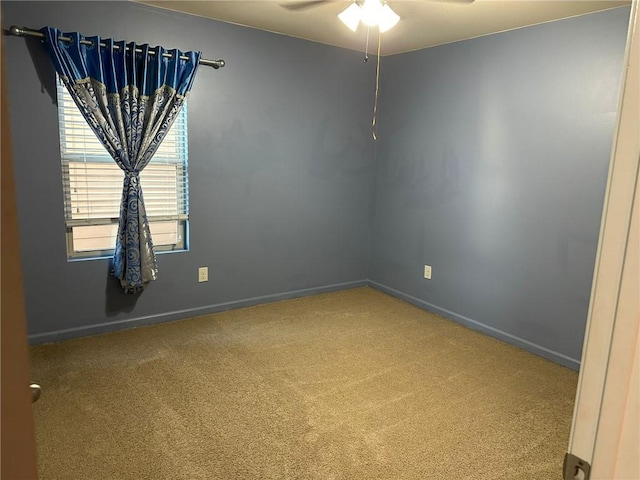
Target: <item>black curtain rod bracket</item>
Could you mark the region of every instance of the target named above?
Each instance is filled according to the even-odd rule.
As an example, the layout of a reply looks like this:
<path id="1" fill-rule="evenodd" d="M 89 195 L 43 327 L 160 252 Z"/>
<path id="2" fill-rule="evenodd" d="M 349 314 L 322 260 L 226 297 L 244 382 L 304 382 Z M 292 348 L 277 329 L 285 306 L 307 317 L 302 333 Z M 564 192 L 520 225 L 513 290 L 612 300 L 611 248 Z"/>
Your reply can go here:
<path id="1" fill-rule="evenodd" d="M 45 35 L 39 31 L 23 27 L 12 25 L 8 31 L 9 34 L 15 36 L 32 36 L 41 38 L 45 38 Z M 201 57 L 199 64 L 212 67 L 215 69 L 225 66 L 225 61 L 221 59 L 217 60 L 202 59 Z M 59 36 L 59 40 L 70 42 L 72 38 Z M 87 40 L 82 40 L 80 43 L 88 45 L 93 43 Z M 166 53 L 162 55 L 171 59 L 171 54 Z M 154 51 L 149 51 L 149 53 L 155 55 Z M 185 60 L 189 57 L 180 57 Z M 101 43 L 103 48 L 106 45 Z M 116 48 L 120 47 L 114 46 Z"/>

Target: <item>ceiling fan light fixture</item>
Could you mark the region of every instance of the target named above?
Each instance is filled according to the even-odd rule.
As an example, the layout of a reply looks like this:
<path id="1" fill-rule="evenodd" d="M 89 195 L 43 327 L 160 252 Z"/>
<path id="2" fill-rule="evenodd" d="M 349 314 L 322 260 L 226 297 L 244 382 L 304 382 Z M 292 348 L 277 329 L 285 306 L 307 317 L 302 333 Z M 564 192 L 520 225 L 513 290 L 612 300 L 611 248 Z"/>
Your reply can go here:
<path id="1" fill-rule="evenodd" d="M 386 3 L 382 8 L 378 21 L 379 31 L 383 33 L 387 31 L 397 24 L 400 18 Z"/>
<path id="2" fill-rule="evenodd" d="M 361 21 L 365 24 L 369 26 L 377 26 L 382 15 L 382 11 L 383 9 L 382 5 L 381 0 L 365 0 L 361 8 Z"/>
<path id="3" fill-rule="evenodd" d="M 362 17 L 362 9 L 354 2 L 346 9 L 338 15 L 338 18 L 350 29 L 355 32 Z"/>
<path id="4" fill-rule="evenodd" d="M 337 16 L 351 31 L 356 32 L 358 26 L 361 21 L 369 26 L 378 26 L 381 33 L 386 32 L 398 23 L 400 17 L 382 0 L 365 0 L 361 7 L 356 1 L 352 3 L 344 10 Z"/>

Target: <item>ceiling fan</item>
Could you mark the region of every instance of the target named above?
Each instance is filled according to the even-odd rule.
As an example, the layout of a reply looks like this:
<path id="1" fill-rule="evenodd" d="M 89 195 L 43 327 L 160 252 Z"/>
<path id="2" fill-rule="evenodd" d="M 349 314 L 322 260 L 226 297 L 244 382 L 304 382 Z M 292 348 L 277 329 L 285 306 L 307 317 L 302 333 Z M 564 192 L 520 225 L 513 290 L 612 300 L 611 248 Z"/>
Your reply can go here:
<path id="1" fill-rule="evenodd" d="M 355 32 L 361 20 L 367 27 L 378 26 L 380 34 L 393 27 L 401 18 L 391 9 L 386 0 L 353 0 L 345 10 L 338 14 L 338 18 L 350 29 Z M 284 8 L 291 11 L 303 11 L 323 6 L 328 4 L 335 3 L 340 0 L 298 0 L 279 4 Z M 448 3 L 469 4 L 476 0 L 430 0 L 432 1 Z"/>
<path id="2" fill-rule="evenodd" d="M 280 6 L 288 10 L 295 11 L 306 10 L 320 6 L 327 3 L 333 3 L 332 0 L 302 0 L 300 1 L 294 1 L 280 4 Z"/>
<path id="3" fill-rule="evenodd" d="M 314 8 L 326 4 L 331 3 L 335 3 L 342 0 L 300 0 L 296 1 L 289 1 L 280 5 L 284 8 L 293 11 L 298 10 L 304 10 Z M 431 1 L 449 3 L 472 3 L 476 0 L 429 0 Z"/>
<path id="4" fill-rule="evenodd" d="M 395 13 L 388 4 L 386 0 L 352 0 L 346 8 L 336 16 L 351 30 L 355 32 L 361 22 L 367 26 L 367 31 L 364 62 L 368 62 L 369 31 L 370 27 L 378 27 L 378 40 L 375 91 L 372 124 L 372 139 L 377 140 L 376 125 L 379 89 L 381 39 L 382 33 L 390 29 L 398 23 L 400 16 Z M 297 0 L 279 4 L 284 8 L 291 11 L 304 11 L 336 2 L 340 0 Z M 429 0 L 441 2 L 464 4 L 470 4 L 475 0 Z"/>

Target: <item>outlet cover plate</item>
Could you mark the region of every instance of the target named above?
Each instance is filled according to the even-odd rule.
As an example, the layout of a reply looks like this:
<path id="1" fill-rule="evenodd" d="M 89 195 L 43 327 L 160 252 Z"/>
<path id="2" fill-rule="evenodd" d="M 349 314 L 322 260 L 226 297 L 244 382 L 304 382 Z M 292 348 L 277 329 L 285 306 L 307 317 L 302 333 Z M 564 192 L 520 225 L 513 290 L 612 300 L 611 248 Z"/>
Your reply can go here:
<path id="1" fill-rule="evenodd" d="M 424 268 L 424 278 L 430 280 L 432 277 L 432 267 L 429 265 L 425 265 Z"/>
<path id="2" fill-rule="evenodd" d="M 208 280 L 208 267 L 199 267 L 198 272 L 198 281 L 201 282 L 207 282 Z"/>

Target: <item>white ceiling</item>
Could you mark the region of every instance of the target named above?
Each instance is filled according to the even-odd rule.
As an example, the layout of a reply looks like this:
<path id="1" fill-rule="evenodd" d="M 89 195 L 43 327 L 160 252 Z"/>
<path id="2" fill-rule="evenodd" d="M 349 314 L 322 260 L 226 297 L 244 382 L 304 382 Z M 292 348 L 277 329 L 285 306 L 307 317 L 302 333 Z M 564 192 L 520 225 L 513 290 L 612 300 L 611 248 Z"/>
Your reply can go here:
<path id="1" fill-rule="evenodd" d="M 382 34 L 382 55 L 404 52 L 522 27 L 630 4 L 631 0 L 475 0 L 472 4 L 462 0 L 387 0 L 388 5 L 401 17 L 400 22 L 391 30 Z M 310 1 L 306 8 L 291 9 L 304 2 L 297 0 L 261 1 L 228 0 L 214 1 L 180 1 L 136 0 L 141 3 L 310 40 L 364 52 L 366 40 L 366 28 L 361 24 L 355 34 L 338 21 L 337 15 L 349 5 L 350 1 L 330 0 L 323 2 Z M 369 52 L 377 48 L 377 30 L 372 30 Z"/>

